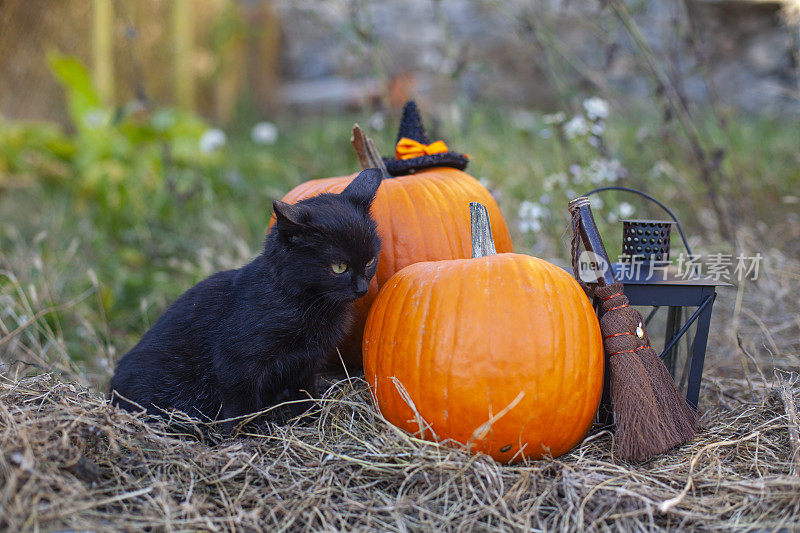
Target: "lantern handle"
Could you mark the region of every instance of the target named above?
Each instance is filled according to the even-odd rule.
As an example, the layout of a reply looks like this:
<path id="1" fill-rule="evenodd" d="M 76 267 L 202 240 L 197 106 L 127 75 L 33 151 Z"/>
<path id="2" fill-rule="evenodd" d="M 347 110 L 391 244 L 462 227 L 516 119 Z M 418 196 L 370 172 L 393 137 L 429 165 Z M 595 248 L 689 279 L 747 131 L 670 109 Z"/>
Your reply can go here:
<path id="1" fill-rule="evenodd" d="M 587 197 L 596 193 L 608 190 L 617 190 L 636 194 L 645 198 L 656 204 L 664 210 L 672 219 L 675 223 L 685 248 L 689 256 L 693 256 L 691 250 L 681 226 L 675 215 L 673 213 L 668 207 L 658 200 L 651 196 L 641 191 L 629 187 L 617 186 L 604 186 L 592 190 L 582 195 L 582 196 Z"/>

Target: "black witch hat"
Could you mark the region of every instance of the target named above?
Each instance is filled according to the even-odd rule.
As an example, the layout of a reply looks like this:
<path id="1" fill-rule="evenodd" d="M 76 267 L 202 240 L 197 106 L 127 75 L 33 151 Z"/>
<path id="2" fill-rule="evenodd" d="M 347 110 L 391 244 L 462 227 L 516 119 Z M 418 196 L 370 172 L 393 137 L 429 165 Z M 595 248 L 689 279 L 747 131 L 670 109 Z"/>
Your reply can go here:
<path id="1" fill-rule="evenodd" d="M 422 169 L 441 166 L 455 168 L 461 170 L 465 169 L 468 163 L 468 156 L 448 150 L 443 152 L 423 155 L 407 159 L 398 159 L 393 157 L 383 158 L 388 171 L 392 176 L 400 176 L 410 174 Z M 432 143 L 426 134 L 415 102 L 411 99 L 404 107 L 396 143 L 399 143 L 404 137 L 425 145 Z"/>

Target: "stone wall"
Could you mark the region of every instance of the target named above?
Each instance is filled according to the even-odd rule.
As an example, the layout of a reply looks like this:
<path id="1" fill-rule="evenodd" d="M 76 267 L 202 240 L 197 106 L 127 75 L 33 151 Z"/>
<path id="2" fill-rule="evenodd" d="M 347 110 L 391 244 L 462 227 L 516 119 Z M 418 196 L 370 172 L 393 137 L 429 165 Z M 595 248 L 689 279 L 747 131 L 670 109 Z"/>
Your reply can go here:
<path id="1" fill-rule="evenodd" d="M 364 99 L 377 98 L 387 87 L 391 100 L 401 100 L 408 94 L 439 101 L 458 97 L 548 108 L 576 89 L 591 92 L 613 91 L 644 97 L 657 90 L 656 76 L 648 69 L 640 48 L 610 7 L 601 8 L 601 2 L 581 2 L 570 0 L 459 1 L 453 0 L 385 0 L 369 2 L 333 0 L 301 2 L 284 0 L 278 3 L 283 31 L 282 73 L 285 83 L 284 100 L 293 105 L 355 104 Z M 689 0 L 682 2 L 627 0 L 626 5 L 664 76 L 674 80 L 684 96 L 699 102 L 712 96 L 722 102 L 750 110 L 783 109 L 797 105 L 798 83 L 798 27 L 784 19 L 779 2 Z"/>
<path id="2" fill-rule="evenodd" d="M 485 101 L 548 110 L 563 107 L 564 99 L 576 94 L 648 98 L 659 87 L 639 47 L 612 9 L 615 4 L 629 10 L 655 60 L 661 78 L 668 77 L 688 100 L 703 101 L 712 96 L 723 103 L 753 111 L 798 109 L 798 60 L 800 29 L 783 15 L 788 4 L 794 5 L 800 19 L 800 0 L 777 2 L 738 0 L 194 0 L 194 48 L 191 60 L 197 110 L 217 123 L 226 123 L 242 98 L 267 116 L 282 105 L 309 111 L 358 107 L 365 104 L 399 106 L 410 96 L 433 103 Z M 8 118 L 65 120 L 63 93 L 49 70 L 45 54 L 52 50 L 75 55 L 91 66 L 91 1 L 81 0 L 54 4 L 45 0 L 0 0 L 0 115 Z M 159 105 L 173 105 L 175 53 L 170 35 L 171 3 L 160 0 L 140 0 L 114 3 L 114 35 L 115 104 L 123 105 L 140 93 Z"/>

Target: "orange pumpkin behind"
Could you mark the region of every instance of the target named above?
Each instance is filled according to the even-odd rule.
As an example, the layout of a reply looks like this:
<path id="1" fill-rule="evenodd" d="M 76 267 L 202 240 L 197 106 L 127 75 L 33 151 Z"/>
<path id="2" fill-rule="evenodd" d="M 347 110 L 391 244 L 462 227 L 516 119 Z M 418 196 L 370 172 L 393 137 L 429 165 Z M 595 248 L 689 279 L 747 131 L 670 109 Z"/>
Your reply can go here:
<path id="1" fill-rule="evenodd" d="M 362 366 L 361 343 L 367 314 L 380 288 L 394 273 L 411 264 L 418 262 L 471 257 L 468 204 L 474 201 L 484 204 L 496 229 L 497 247 L 502 252 L 512 252 L 513 247 L 508 229 L 496 202 L 487 189 L 464 171 L 470 157 L 450 150 L 442 140 L 431 142 L 426 133 L 414 101 L 408 101 L 403 109 L 394 157 L 382 158 L 372 141 L 366 137 L 357 125 L 353 129 L 352 142 L 362 168 L 380 167 L 385 176 L 373 203 L 371 212 L 377 223 L 382 245 L 377 272 L 367 295 L 357 301 L 354 324 L 339 350 L 347 366 L 358 367 Z M 283 198 L 284 202 L 293 203 L 305 198 L 327 192 L 337 193 L 343 190 L 357 174 L 351 176 L 311 180 L 296 187 Z"/>
<path id="2" fill-rule="evenodd" d="M 411 174 L 384 179 L 373 203 L 371 212 L 377 223 L 382 245 L 377 272 L 368 294 L 356 302 L 356 313 L 353 328 L 340 349 L 347 366 L 361 367 L 361 343 L 366 316 L 380 288 L 394 273 L 407 266 L 417 262 L 471 257 L 468 204 L 473 200 L 487 205 L 492 223 L 496 230 L 498 250 L 509 253 L 513 248 L 509 232 L 498 205 L 488 190 L 469 174 L 457 169 L 445 167 L 434 167 Z M 335 193 L 341 192 L 357 174 L 349 176 L 311 180 L 294 188 L 281 200 L 291 204 L 308 197 L 328 192 Z"/>

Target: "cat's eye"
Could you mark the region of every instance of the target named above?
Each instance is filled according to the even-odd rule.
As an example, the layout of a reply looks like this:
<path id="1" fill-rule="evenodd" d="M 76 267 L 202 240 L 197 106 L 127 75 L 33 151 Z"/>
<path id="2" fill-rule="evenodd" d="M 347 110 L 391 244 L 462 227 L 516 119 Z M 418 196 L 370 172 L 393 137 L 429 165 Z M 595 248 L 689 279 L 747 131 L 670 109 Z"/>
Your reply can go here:
<path id="1" fill-rule="evenodd" d="M 374 256 L 371 260 L 366 263 L 366 266 L 369 267 L 373 265 L 375 263 L 376 259 Z"/>
<path id="2" fill-rule="evenodd" d="M 336 263 L 332 263 L 331 266 L 332 271 L 337 274 L 341 274 L 345 272 L 348 268 L 347 264 L 343 262 L 340 262 Z"/>

